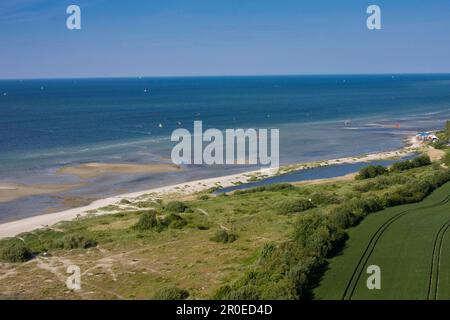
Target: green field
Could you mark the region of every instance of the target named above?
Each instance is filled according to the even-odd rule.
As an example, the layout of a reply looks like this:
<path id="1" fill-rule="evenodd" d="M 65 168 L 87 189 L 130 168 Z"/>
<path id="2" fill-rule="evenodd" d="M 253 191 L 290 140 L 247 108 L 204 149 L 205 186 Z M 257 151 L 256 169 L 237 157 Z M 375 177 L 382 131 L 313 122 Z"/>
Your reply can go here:
<path id="1" fill-rule="evenodd" d="M 450 299 L 450 183 L 447 183 L 433 193 L 422 202 L 390 208 L 367 216 L 360 225 L 349 230 L 349 238 L 341 254 L 330 260 L 325 273 L 314 293 L 315 299 Z M 381 270 L 381 289 L 369 290 L 365 284 L 369 275 L 366 271 L 369 265 L 378 265 Z"/>

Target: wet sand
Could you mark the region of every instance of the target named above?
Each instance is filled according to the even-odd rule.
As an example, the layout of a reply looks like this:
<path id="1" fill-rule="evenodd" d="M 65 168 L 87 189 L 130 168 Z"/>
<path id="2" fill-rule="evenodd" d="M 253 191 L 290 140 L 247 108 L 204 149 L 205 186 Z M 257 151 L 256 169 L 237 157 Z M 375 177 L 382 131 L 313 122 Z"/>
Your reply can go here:
<path id="1" fill-rule="evenodd" d="M 22 197 L 37 195 L 51 194 L 65 191 L 77 188 L 86 184 L 82 183 L 69 184 L 49 185 L 27 185 L 18 183 L 0 182 L 0 203 L 5 202 L 12 201 Z"/>
<path id="2" fill-rule="evenodd" d="M 80 178 L 85 179 L 94 178 L 102 175 L 109 174 L 134 174 L 157 173 L 164 173 L 177 171 L 182 169 L 180 167 L 173 164 L 126 164 L 118 163 L 120 164 L 97 163 L 87 163 L 76 166 L 69 166 L 58 169 L 56 173 L 61 175 L 64 174 L 74 175 Z"/>

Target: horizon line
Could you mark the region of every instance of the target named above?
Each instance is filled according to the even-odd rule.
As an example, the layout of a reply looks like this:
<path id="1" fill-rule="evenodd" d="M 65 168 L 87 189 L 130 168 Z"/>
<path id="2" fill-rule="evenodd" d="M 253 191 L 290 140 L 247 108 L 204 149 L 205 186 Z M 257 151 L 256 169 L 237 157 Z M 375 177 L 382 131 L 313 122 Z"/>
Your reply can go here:
<path id="1" fill-rule="evenodd" d="M 253 74 L 231 75 L 233 74 L 225 75 L 171 75 L 149 76 L 85 76 L 63 77 L 33 77 L 29 78 L 25 77 L 20 77 L 0 78 L 0 81 L 25 80 L 68 80 L 113 79 L 149 79 L 172 78 L 223 78 L 230 77 L 228 78 L 239 77 L 284 77 L 307 76 L 377 76 L 388 75 L 392 76 L 413 75 L 450 75 L 450 71 L 445 72 L 404 72 L 398 73 L 394 72 L 390 73 L 386 72 L 374 73 L 319 73 L 297 74 Z"/>

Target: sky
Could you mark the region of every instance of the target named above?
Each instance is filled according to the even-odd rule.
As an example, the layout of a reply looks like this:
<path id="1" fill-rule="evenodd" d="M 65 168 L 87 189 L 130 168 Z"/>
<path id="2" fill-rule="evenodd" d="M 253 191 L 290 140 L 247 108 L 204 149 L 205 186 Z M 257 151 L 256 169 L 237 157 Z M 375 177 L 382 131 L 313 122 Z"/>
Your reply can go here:
<path id="1" fill-rule="evenodd" d="M 39 78 L 173 76 L 315 74 L 412 73 L 450 73 L 450 0 L 375 0 L 371 1 L 357 0 L 337 1 L 333 0 L 130 0 L 0 0 L 0 78 Z M 81 30 L 68 30 L 66 26 L 66 9 L 71 3 L 81 7 Z M 381 8 L 382 30 L 368 30 L 366 26 L 367 7 L 374 4 Z"/>

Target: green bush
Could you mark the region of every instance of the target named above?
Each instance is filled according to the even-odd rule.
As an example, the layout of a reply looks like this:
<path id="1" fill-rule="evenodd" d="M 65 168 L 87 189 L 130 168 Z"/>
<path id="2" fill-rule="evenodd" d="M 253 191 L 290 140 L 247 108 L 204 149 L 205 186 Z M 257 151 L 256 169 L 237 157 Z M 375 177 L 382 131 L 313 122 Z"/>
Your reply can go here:
<path id="1" fill-rule="evenodd" d="M 153 297 L 154 300 L 185 300 L 189 297 L 189 293 L 187 290 L 179 288 L 175 286 L 167 286 L 157 291 Z"/>
<path id="2" fill-rule="evenodd" d="M 380 175 L 384 175 L 388 173 L 388 169 L 385 167 L 381 165 L 369 165 L 359 170 L 359 172 L 357 176 L 356 177 L 357 180 L 361 180 L 365 179 L 374 178 Z"/>
<path id="3" fill-rule="evenodd" d="M 446 123 L 446 126 L 444 132 L 445 136 L 447 140 L 450 139 L 450 121 L 449 119 Z"/>
<path id="4" fill-rule="evenodd" d="M 433 141 L 432 146 L 437 149 L 441 149 L 441 150 L 446 148 L 447 146 L 447 142 L 444 140 L 438 140 L 434 142 Z"/>
<path id="5" fill-rule="evenodd" d="M 450 166 L 450 153 L 448 152 L 445 156 L 443 160 L 444 164 L 448 166 Z"/>
<path id="6" fill-rule="evenodd" d="M 237 240 L 237 236 L 235 234 L 227 232 L 225 229 L 218 229 L 215 234 L 211 239 L 213 241 L 220 243 L 231 243 Z"/>
<path id="7" fill-rule="evenodd" d="M 314 205 L 310 199 L 300 198 L 296 198 L 294 199 L 289 199 L 283 200 L 277 203 L 276 205 L 276 209 L 278 213 L 285 214 L 296 213 L 304 211 L 310 209 L 314 207 Z"/>
<path id="8" fill-rule="evenodd" d="M 22 241 L 18 240 L 10 240 L 4 245 L 0 248 L 0 260 L 6 262 L 15 263 L 28 261 L 32 256 L 32 252 Z"/>
<path id="9" fill-rule="evenodd" d="M 155 206 L 155 202 L 151 201 L 140 201 L 136 203 L 134 203 L 135 208 L 136 207 L 141 208 L 148 208 L 153 207 Z"/>
<path id="10" fill-rule="evenodd" d="M 179 229 L 183 227 L 187 224 L 186 220 L 181 217 L 181 216 L 177 214 L 171 213 L 172 214 L 168 214 L 164 219 L 164 225 L 168 226 L 175 229 Z"/>
<path id="11" fill-rule="evenodd" d="M 243 190 L 238 190 L 234 192 L 235 195 L 244 194 L 248 194 L 262 192 L 266 191 L 270 192 L 274 192 L 286 190 L 291 190 L 296 188 L 292 185 L 287 183 L 280 183 L 278 184 L 272 184 L 264 186 L 255 187 Z"/>
<path id="12" fill-rule="evenodd" d="M 81 234 L 73 233 L 75 234 L 69 234 L 62 237 L 61 239 L 57 240 L 54 246 L 55 247 L 63 249 L 86 249 L 91 247 L 95 247 L 98 243 L 93 239 Z"/>
<path id="13" fill-rule="evenodd" d="M 369 191 L 382 190 L 390 186 L 398 184 L 406 184 L 410 180 L 409 178 L 397 173 L 391 173 L 393 174 L 379 176 L 364 183 L 358 184 L 353 187 L 354 190 L 359 192 L 364 193 Z"/>
<path id="14" fill-rule="evenodd" d="M 428 165 L 432 164 L 431 163 L 431 161 L 428 155 L 423 155 L 411 160 L 407 160 L 394 163 L 391 167 L 391 171 L 394 172 L 403 171 Z"/>
<path id="15" fill-rule="evenodd" d="M 336 204 L 340 203 L 341 199 L 335 194 L 329 192 L 325 192 L 321 191 L 322 192 L 314 192 L 311 196 L 312 203 L 315 205 L 332 204 Z"/>
<path id="16" fill-rule="evenodd" d="M 426 166 L 431 164 L 431 161 L 429 156 L 427 155 L 422 155 L 418 157 L 417 157 L 412 160 L 411 161 L 413 168 L 416 168 Z"/>
<path id="17" fill-rule="evenodd" d="M 245 285 L 234 291 L 230 291 L 224 298 L 224 299 L 229 300 L 259 300 L 260 298 L 260 294 L 257 287 L 252 285 Z"/>
<path id="18" fill-rule="evenodd" d="M 143 213 L 142 213 L 138 221 L 133 227 L 135 229 L 139 231 L 145 231 L 153 229 L 159 226 L 159 224 L 158 220 L 156 216 L 156 212 L 154 211 L 147 211 Z"/>
<path id="19" fill-rule="evenodd" d="M 168 202 L 164 207 L 164 210 L 168 212 L 178 213 L 182 213 L 186 211 L 189 207 L 184 203 L 180 201 L 170 201 L 172 202 Z"/>

